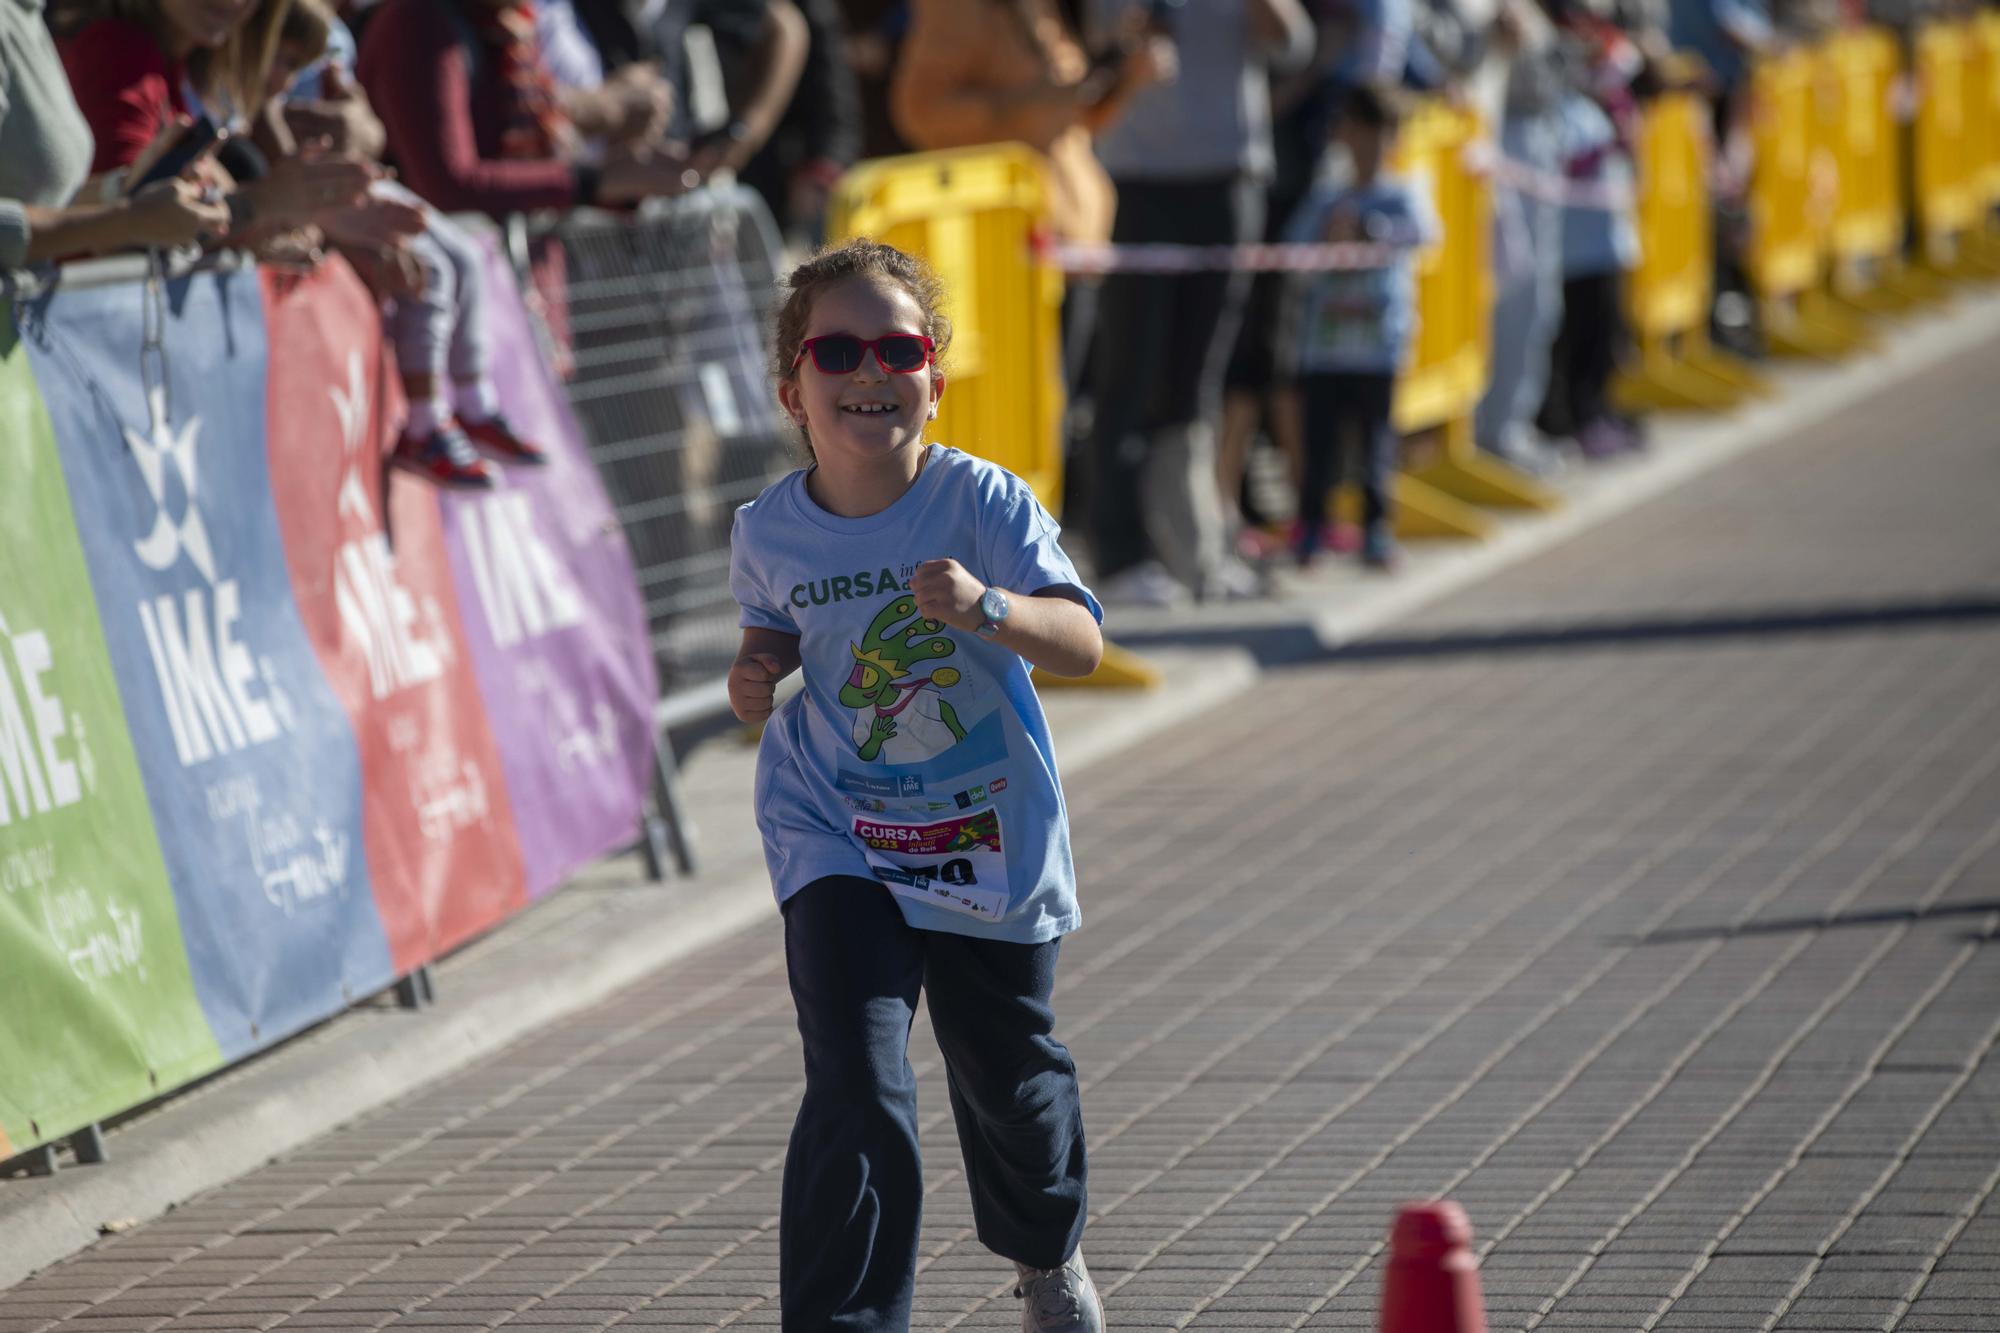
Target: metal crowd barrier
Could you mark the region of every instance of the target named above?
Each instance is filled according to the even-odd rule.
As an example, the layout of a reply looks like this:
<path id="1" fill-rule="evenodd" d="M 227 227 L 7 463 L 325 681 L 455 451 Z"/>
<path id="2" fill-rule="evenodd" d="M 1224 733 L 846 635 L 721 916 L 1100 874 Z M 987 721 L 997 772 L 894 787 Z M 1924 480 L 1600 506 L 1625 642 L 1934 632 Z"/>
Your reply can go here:
<path id="1" fill-rule="evenodd" d="M 768 212 L 754 191 L 740 187 L 705 190 L 651 206 L 634 217 L 579 213 L 538 232 L 558 239 L 566 264 L 568 321 L 574 364 L 567 395 L 632 548 L 662 688 L 664 722 L 723 708 L 722 679 L 739 643 L 736 608 L 728 582 L 729 538 L 735 510 L 801 461 L 772 400 L 767 369 L 769 332 L 776 312 L 782 243 Z"/>

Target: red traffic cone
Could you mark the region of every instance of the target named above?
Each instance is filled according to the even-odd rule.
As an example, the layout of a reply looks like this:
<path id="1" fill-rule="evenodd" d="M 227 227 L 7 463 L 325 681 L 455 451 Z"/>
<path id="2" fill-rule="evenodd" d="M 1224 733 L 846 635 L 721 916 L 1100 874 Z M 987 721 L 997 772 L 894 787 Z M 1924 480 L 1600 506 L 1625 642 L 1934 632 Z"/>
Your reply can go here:
<path id="1" fill-rule="evenodd" d="M 1406 1205 L 1401 1209 L 1391 1233 L 1390 1254 L 1382 1291 L 1380 1333 L 1487 1333 L 1476 1262 L 1471 1253 L 1472 1228 L 1463 1208 L 1448 1199 Z"/>

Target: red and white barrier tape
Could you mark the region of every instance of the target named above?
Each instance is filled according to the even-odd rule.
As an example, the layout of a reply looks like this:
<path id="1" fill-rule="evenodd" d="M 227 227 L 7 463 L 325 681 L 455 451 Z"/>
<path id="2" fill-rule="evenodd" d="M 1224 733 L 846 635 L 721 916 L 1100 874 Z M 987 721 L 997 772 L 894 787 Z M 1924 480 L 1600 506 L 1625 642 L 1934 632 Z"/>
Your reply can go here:
<path id="1" fill-rule="evenodd" d="M 1394 246 L 1360 243 L 1316 244 L 1181 245 L 1175 244 L 1088 244 L 1054 241 L 1039 249 L 1049 263 L 1068 274 L 1141 273 L 1180 273 L 1204 271 L 1262 271 L 1297 272 L 1380 269 L 1392 263 L 1403 251 Z"/>
<path id="2" fill-rule="evenodd" d="M 1037 242 L 1036 251 L 1043 261 L 1070 275 L 1100 275 L 1110 273 L 1184 273 L 1209 271 L 1304 272 L 1380 269 L 1393 263 L 1407 248 L 1375 243 L 1273 243 L 1234 245 L 1130 244 L 1091 244 L 1048 240 Z M 1496 153 L 1486 144 L 1467 147 L 1464 162 L 1476 174 L 1485 175 L 1504 188 L 1569 207 L 1618 212 L 1633 207 L 1632 190 L 1623 182 L 1583 182 L 1571 180 Z"/>
<path id="3" fill-rule="evenodd" d="M 1564 207 L 1612 212 L 1626 211 L 1636 204 L 1633 191 L 1628 182 L 1579 181 L 1547 171 L 1528 163 L 1499 154 L 1486 145 L 1472 145 L 1465 150 L 1465 161 L 1469 169 L 1512 191 Z"/>

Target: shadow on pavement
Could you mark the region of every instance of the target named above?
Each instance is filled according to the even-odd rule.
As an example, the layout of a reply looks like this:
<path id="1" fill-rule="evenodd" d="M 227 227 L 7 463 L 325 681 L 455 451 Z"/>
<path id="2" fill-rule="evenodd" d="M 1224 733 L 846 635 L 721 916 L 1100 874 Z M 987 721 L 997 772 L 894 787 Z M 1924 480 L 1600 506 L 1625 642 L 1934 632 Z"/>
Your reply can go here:
<path id="1" fill-rule="evenodd" d="M 1619 620 L 1594 620 L 1568 624 L 1515 626 L 1495 630 L 1362 640 L 1323 654 L 1328 661 L 1404 659 L 1483 653 L 1869 630 L 1895 627 L 1944 625 L 2000 619 L 2000 593 L 1970 593 L 1897 603 L 1761 609 L 1675 616 L 1658 615 Z"/>
<path id="2" fill-rule="evenodd" d="M 1179 625 L 1112 633 L 1121 646 L 1141 650 L 1150 645 L 1235 648 L 1249 651 L 1264 668 L 1315 666 L 1329 663 L 1392 661 L 1511 652 L 1523 652 L 1952 625 L 2000 619 L 2000 593 L 1981 591 L 1886 603 L 1643 615 L 1624 619 L 1599 619 L 1390 637 L 1372 637 L 1328 648 L 1310 623 Z"/>
<path id="3" fill-rule="evenodd" d="M 1613 937 L 1612 943 L 1623 945 L 1659 944 L 1798 931 L 1896 924 L 1949 917 L 1972 916 L 2000 912 L 2000 898 L 1920 907 L 1888 908 L 1828 915 L 1775 918 L 1731 924 L 1664 929 L 1636 936 Z M 1980 932 L 1968 932 L 1968 937 L 1984 940 L 1992 937 Z"/>

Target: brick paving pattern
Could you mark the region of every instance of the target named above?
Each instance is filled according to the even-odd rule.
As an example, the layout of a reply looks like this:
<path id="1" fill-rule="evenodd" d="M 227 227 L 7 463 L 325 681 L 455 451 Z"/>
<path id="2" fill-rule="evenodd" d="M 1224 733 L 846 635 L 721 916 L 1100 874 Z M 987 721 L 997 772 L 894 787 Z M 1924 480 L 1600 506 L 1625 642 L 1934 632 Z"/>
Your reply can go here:
<path id="1" fill-rule="evenodd" d="M 1088 926 L 1066 946 L 1058 1009 L 1085 1080 L 1095 1214 L 1085 1245 L 1115 1328 L 1373 1328 L 1386 1226 L 1400 1201 L 1444 1192 L 1464 1203 L 1476 1226 L 1494 1329 L 2000 1330 L 2000 891 L 2000 456 L 1992 445 L 2000 398 L 1989 347 L 1430 610 L 1353 655 L 1271 673 L 1226 711 L 1156 739 L 1071 785 Z M 409 1327 L 530 1330 L 775 1325 L 778 1174 L 801 1085 L 775 921 L 247 1177 L 0 1294 L 0 1331 Z M 1008 1269 L 974 1240 L 935 1049 L 920 1017 L 912 1048 L 924 1092 L 929 1201 L 915 1328 L 1016 1328 Z"/>

